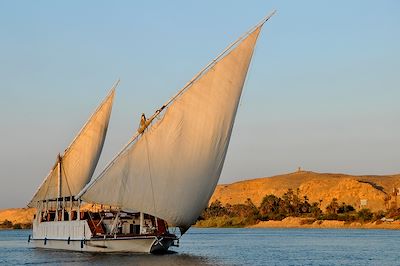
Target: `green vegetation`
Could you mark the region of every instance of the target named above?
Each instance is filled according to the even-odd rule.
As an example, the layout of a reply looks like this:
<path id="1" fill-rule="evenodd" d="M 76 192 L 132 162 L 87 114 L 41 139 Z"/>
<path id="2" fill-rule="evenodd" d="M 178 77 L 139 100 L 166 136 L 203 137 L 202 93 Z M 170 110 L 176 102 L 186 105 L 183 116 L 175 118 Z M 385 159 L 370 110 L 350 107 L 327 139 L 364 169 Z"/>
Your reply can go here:
<path id="1" fill-rule="evenodd" d="M 244 204 L 238 204 L 232 205 L 228 204 L 223 206 L 220 201 L 216 200 L 215 202 L 211 203 L 209 207 L 205 209 L 202 215 L 198 220 L 197 225 L 203 227 L 242 227 L 248 225 L 255 224 L 257 221 L 258 213 L 258 209 L 249 198 Z"/>
<path id="2" fill-rule="evenodd" d="M 28 229 L 32 227 L 32 225 L 30 223 L 26 224 L 22 223 L 17 223 L 13 224 L 11 221 L 5 220 L 1 223 L 0 224 L 0 229 Z"/>
<path id="3" fill-rule="evenodd" d="M 294 191 L 290 188 L 281 198 L 271 194 L 264 197 L 259 207 L 255 206 L 251 199 L 247 199 L 245 203 L 241 204 L 226 204 L 224 207 L 221 202 L 217 200 L 211 203 L 204 211 L 197 221 L 196 226 L 203 227 L 242 227 L 255 224 L 261 221 L 276 220 L 280 221 L 287 217 L 302 217 L 301 224 L 311 224 L 318 220 L 336 220 L 343 221 L 347 223 L 358 222 L 363 223 L 379 221 L 383 217 L 395 219 L 400 219 L 400 209 L 389 209 L 387 212 L 381 211 L 374 213 L 367 209 L 363 209 L 356 211 L 354 207 L 343 202 L 340 204 L 336 198 L 333 198 L 324 211 L 321 210 L 321 202 L 310 202 L 307 196 L 299 197 L 299 190 Z"/>

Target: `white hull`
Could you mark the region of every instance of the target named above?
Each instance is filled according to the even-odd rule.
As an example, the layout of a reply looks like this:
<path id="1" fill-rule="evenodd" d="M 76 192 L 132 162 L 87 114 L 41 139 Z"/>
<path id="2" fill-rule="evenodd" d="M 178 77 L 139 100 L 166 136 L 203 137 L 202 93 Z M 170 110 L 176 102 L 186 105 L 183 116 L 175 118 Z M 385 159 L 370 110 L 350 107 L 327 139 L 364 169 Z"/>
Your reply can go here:
<path id="1" fill-rule="evenodd" d="M 88 224 L 87 220 L 61 221 L 39 222 L 34 219 L 33 226 L 33 235 L 28 241 L 30 246 L 38 248 L 76 251 L 93 252 L 125 252 L 144 253 L 165 252 L 177 239 L 176 235 L 166 234 L 156 235 L 152 234 L 134 235 L 121 234 L 111 235 L 94 236 Z"/>
<path id="2" fill-rule="evenodd" d="M 121 252 L 144 253 L 150 253 L 167 251 L 169 247 L 173 244 L 173 238 L 165 238 L 153 236 L 144 236 L 142 237 L 138 237 L 107 239 L 72 240 L 68 241 L 68 239 L 30 239 L 29 243 L 32 247 L 39 248 L 63 250 L 93 252 Z"/>

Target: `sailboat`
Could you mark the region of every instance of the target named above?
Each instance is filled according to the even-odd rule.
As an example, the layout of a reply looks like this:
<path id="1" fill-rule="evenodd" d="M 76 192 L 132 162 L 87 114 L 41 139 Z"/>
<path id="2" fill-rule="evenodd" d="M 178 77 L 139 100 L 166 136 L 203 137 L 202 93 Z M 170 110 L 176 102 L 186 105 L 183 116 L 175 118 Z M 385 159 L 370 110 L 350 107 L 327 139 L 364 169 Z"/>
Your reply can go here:
<path id="1" fill-rule="evenodd" d="M 38 209 L 33 221 L 33 232 L 28 241 L 33 247 L 92 252 L 134 252 L 153 253 L 167 250 L 172 246 L 179 246 L 179 239 L 196 221 L 206 206 L 218 182 L 226 155 L 240 98 L 257 39 L 263 25 L 275 12 L 274 11 L 235 41 L 191 79 L 185 86 L 148 118 L 143 114 L 137 131 L 128 142 L 96 178 L 92 178 L 102 150 L 110 118 L 115 91 L 118 81 L 63 154 L 59 154 L 55 163 L 27 206 Z"/>

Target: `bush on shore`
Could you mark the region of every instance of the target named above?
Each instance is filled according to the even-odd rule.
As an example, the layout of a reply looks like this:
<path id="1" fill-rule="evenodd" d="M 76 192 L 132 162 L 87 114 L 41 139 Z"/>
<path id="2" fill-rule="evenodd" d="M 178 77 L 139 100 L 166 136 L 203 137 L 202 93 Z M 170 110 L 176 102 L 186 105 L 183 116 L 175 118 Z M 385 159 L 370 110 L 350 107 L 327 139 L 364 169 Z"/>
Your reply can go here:
<path id="1" fill-rule="evenodd" d="M 214 201 L 203 212 L 197 221 L 196 225 L 200 227 L 241 227 L 255 224 L 261 221 L 275 220 L 280 221 L 287 217 L 298 217 L 307 218 L 302 222 L 307 224 L 312 223 L 317 220 L 319 221 L 326 220 L 334 220 L 343 221 L 347 223 L 358 222 L 364 223 L 369 222 L 382 222 L 380 219 L 384 217 L 396 219 L 400 219 L 400 209 L 389 209 L 387 212 L 381 211 L 374 213 L 367 209 L 362 209 L 357 212 L 353 206 L 342 202 L 340 205 L 336 198 L 333 198 L 326 208 L 324 213 L 320 208 L 321 202 L 312 202 L 310 203 L 307 196 L 299 197 L 299 190 L 288 189 L 288 191 L 281 197 L 271 194 L 265 196 L 259 207 L 255 206 L 251 199 L 247 199 L 243 204 L 226 204 L 224 207 L 219 200 Z"/>
<path id="2" fill-rule="evenodd" d="M 30 229 L 32 226 L 32 224 L 28 223 L 17 223 L 13 224 L 12 222 L 8 220 L 4 220 L 1 224 L 0 222 L 0 229 Z"/>

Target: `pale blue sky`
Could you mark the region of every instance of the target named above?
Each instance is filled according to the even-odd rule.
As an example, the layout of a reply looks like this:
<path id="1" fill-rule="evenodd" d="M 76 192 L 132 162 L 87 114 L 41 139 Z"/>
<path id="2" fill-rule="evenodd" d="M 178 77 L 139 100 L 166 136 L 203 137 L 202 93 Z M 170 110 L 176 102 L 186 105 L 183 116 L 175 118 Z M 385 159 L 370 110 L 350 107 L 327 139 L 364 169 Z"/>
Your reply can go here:
<path id="1" fill-rule="evenodd" d="M 57 153 L 63 151 L 103 98 L 115 80 L 121 78 L 115 101 L 108 134 L 97 171 L 105 165 L 136 130 L 141 112 L 151 113 L 170 97 L 199 70 L 230 43 L 272 10 L 277 8 L 277 13 L 265 26 L 259 39 L 242 98 L 229 150 L 220 182 L 226 183 L 247 178 L 267 176 L 293 171 L 300 165 L 306 170 L 360 174 L 381 174 L 400 173 L 400 73 L 400 1 L 221 1 L 203 0 L 199 1 L 34 1 L 0 1 L 0 182 L 0 208 L 24 206 L 54 163 Z"/>

